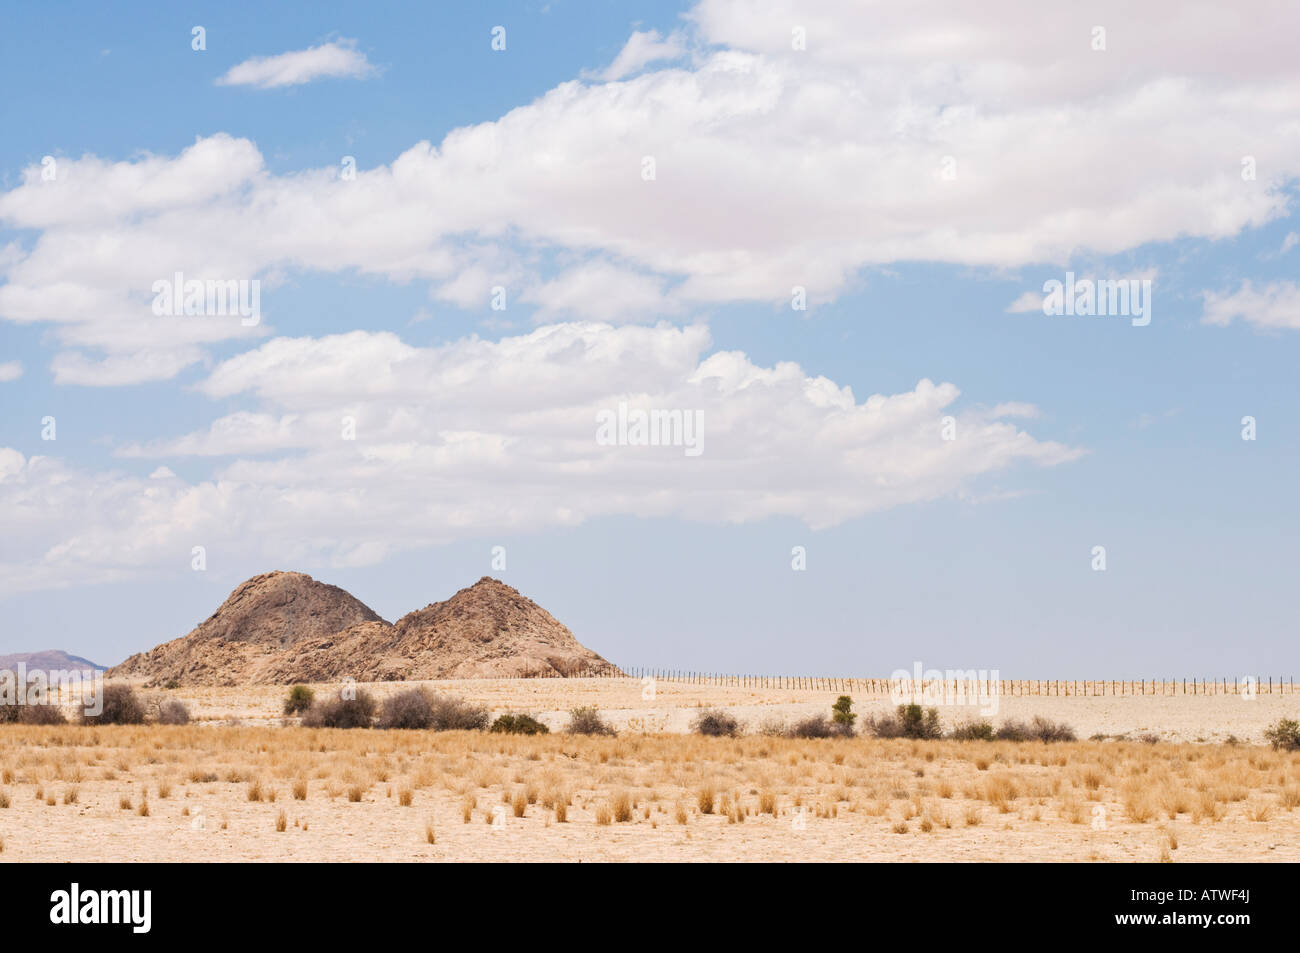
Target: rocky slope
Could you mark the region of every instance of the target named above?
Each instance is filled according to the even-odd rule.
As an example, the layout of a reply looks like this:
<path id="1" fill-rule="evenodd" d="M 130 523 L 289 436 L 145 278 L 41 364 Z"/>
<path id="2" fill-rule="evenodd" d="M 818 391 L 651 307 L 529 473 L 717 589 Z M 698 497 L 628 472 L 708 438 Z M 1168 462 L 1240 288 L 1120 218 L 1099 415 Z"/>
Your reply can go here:
<path id="1" fill-rule="evenodd" d="M 263 672 L 283 652 L 302 639 L 314 639 L 364 622 L 383 622 L 376 613 L 342 589 L 318 582 L 305 574 L 293 572 L 273 572 L 253 577 L 236 588 L 214 614 L 185 636 L 133 656 L 107 671 L 107 678 L 145 678 L 150 685 L 232 685 L 264 682 Z"/>
<path id="2" fill-rule="evenodd" d="M 188 635 L 131 658 L 107 672 L 109 677 L 142 678 L 152 685 L 283 684 L 342 680 L 379 681 L 443 678 L 567 676 L 613 673 L 618 669 L 579 643 L 567 627 L 512 587 L 488 577 L 442 601 L 410 613 L 391 625 L 344 591 L 297 573 L 270 573 L 250 580 L 239 587 L 214 615 Z"/>

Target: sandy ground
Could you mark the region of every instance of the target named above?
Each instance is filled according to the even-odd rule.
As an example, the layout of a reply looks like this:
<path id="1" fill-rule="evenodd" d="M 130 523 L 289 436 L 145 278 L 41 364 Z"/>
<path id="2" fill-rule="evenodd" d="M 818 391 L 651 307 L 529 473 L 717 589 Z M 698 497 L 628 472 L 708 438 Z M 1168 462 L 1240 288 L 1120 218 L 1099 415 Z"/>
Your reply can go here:
<path id="1" fill-rule="evenodd" d="M 585 680 L 492 680 L 434 683 L 432 687 L 505 711 L 534 712 L 558 731 L 575 705 L 596 705 L 621 734 L 615 738 L 501 736 L 489 733 L 305 729 L 282 719 L 283 687 L 180 690 L 163 693 L 189 703 L 198 720 L 189 726 L 0 726 L 0 861 L 773 861 L 1078 861 L 1083 862 L 1300 861 L 1300 753 L 1276 752 L 1259 743 L 1264 726 L 1282 717 L 1300 717 L 1300 696 L 1002 698 L 993 722 L 1042 714 L 1073 726 L 1083 741 L 1063 744 L 845 739 L 806 741 L 750 735 L 735 739 L 703 738 L 685 732 L 701 706 L 725 707 L 751 726 L 827 710 L 837 693 L 659 683 L 650 699 L 637 681 Z M 857 697 L 858 712 L 884 712 L 890 699 Z M 941 716 L 949 725 L 977 712 L 944 707 Z M 381 696 L 409 684 L 365 686 Z M 1165 739 L 1157 745 L 1131 740 L 1147 733 Z M 1221 744 L 1231 734 L 1247 744 Z"/>
<path id="2" fill-rule="evenodd" d="M 488 706 L 494 716 L 507 712 L 534 713 L 554 731 L 566 726 L 568 710 L 585 704 L 599 708 L 611 725 L 625 731 L 685 733 L 699 707 L 724 707 L 754 731 L 769 721 L 789 721 L 801 716 L 826 711 L 840 693 L 833 691 L 707 686 L 661 681 L 653 685 L 653 698 L 641 683 L 631 679 L 482 679 L 357 685 L 379 697 L 420 684 Z M 1233 737 L 1243 742 L 1263 743 L 1263 728 L 1283 717 L 1300 719 L 1300 694 L 1183 696 L 1006 696 L 996 699 L 996 713 L 980 706 L 938 705 L 944 725 L 984 716 L 995 724 L 1006 718 L 1028 719 L 1038 714 L 1071 725 L 1081 739 L 1103 734 L 1112 736 L 1153 734 L 1166 741 L 1221 742 Z M 183 700 L 197 719 L 218 722 L 236 720 L 251 724 L 279 724 L 286 690 L 282 685 L 181 689 L 160 693 Z M 889 711 L 893 704 L 888 695 L 872 695 L 854 694 L 855 709 L 865 715 Z M 339 685 L 313 685 L 320 694 L 337 691 Z"/>
<path id="3" fill-rule="evenodd" d="M 230 861 L 754 861 L 1300 861 L 1300 756 L 1241 746 L 1184 746 L 1113 742 L 1066 745 L 934 742 L 735 740 L 672 736 L 629 739 L 507 738 L 479 733 L 341 732 L 242 727 L 6 729 L 0 861 Z M 630 809 L 624 820 L 600 821 L 622 793 Z M 711 812 L 701 809 L 700 791 L 717 792 Z M 567 798 L 570 804 L 561 822 L 555 804 Z M 1098 770 L 1096 789 L 1089 789 L 1088 769 Z M 302 801 L 292 794 L 298 780 L 305 782 Z"/>

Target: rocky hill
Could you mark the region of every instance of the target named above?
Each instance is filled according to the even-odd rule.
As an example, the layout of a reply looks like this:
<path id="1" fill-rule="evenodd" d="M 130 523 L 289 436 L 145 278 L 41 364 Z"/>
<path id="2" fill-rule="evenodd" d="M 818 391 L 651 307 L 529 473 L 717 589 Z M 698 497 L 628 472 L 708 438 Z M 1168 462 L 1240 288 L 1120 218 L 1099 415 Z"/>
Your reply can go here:
<path id="1" fill-rule="evenodd" d="M 187 635 L 132 657 L 109 671 L 107 676 L 142 679 L 152 685 L 230 685 L 336 681 L 349 676 L 360 682 L 444 678 L 568 676 L 615 673 L 615 667 L 579 643 L 567 627 L 512 587 L 487 576 L 444 601 L 410 613 L 391 625 L 342 589 L 320 583 L 303 574 L 278 572 L 255 577 L 237 588 L 215 614 Z"/>

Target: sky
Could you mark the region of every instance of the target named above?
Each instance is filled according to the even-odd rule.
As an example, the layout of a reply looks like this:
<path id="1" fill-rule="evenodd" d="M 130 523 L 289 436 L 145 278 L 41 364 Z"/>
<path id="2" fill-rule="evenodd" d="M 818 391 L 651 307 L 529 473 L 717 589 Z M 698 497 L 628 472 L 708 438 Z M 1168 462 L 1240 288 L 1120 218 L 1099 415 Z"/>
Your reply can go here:
<path id="1" fill-rule="evenodd" d="M 518 588 L 615 664 L 731 673 L 885 675 L 899 668 L 992 669 L 1011 679 L 1294 676 L 1300 304 L 1300 66 L 1292 50 L 1300 15 L 1294 3 L 1098 2 L 1077 10 L 1017 2 L 699 2 L 650 4 L 552 1 L 509 4 L 139 4 L 126 9 L 16 7 L 0 40 L 0 409 L 0 653 L 62 648 L 105 665 L 186 633 L 250 575 L 291 568 L 343 587 L 391 621 L 491 574 Z M 699 423 L 698 444 L 673 429 L 657 447 L 600 426 L 620 409 Z M 1122 281 L 1128 307 L 1053 309 L 1052 287 Z M 243 312 L 200 295 L 191 311 L 163 302 L 177 276 L 242 291 Z"/>

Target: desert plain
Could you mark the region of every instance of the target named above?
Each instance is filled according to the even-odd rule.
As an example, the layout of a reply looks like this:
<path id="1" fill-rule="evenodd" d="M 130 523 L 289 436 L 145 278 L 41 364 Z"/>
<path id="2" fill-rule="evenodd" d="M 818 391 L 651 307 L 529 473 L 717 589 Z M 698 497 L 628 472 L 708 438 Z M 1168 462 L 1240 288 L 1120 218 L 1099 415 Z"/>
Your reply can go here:
<path id="1" fill-rule="evenodd" d="M 140 692 L 184 701 L 194 719 L 187 725 L 0 725 L 0 861 L 728 861 L 1048 861 L 1085 862 L 1300 861 L 1300 752 L 1276 751 L 1264 742 L 1263 729 L 1281 718 L 1300 718 L 1300 694 L 1187 696 L 1001 697 L 991 722 L 1040 715 L 1073 727 L 1080 741 L 1057 743 L 856 738 L 796 739 L 762 733 L 809 714 L 828 712 L 838 692 L 660 682 L 651 697 L 635 679 L 502 679 L 360 685 L 378 698 L 419 684 L 506 713 L 530 713 L 551 728 L 551 734 L 526 736 L 460 731 L 305 728 L 283 715 L 285 686 L 205 687 Z M 694 716 L 706 707 L 735 715 L 745 732 L 737 737 L 703 737 L 689 730 Z M 617 736 L 566 735 L 569 709 L 596 706 Z M 855 696 L 860 718 L 890 710 L 890 698 Z M 941 708 L 945 726 L 978 714 L 977 709 Z"/>

